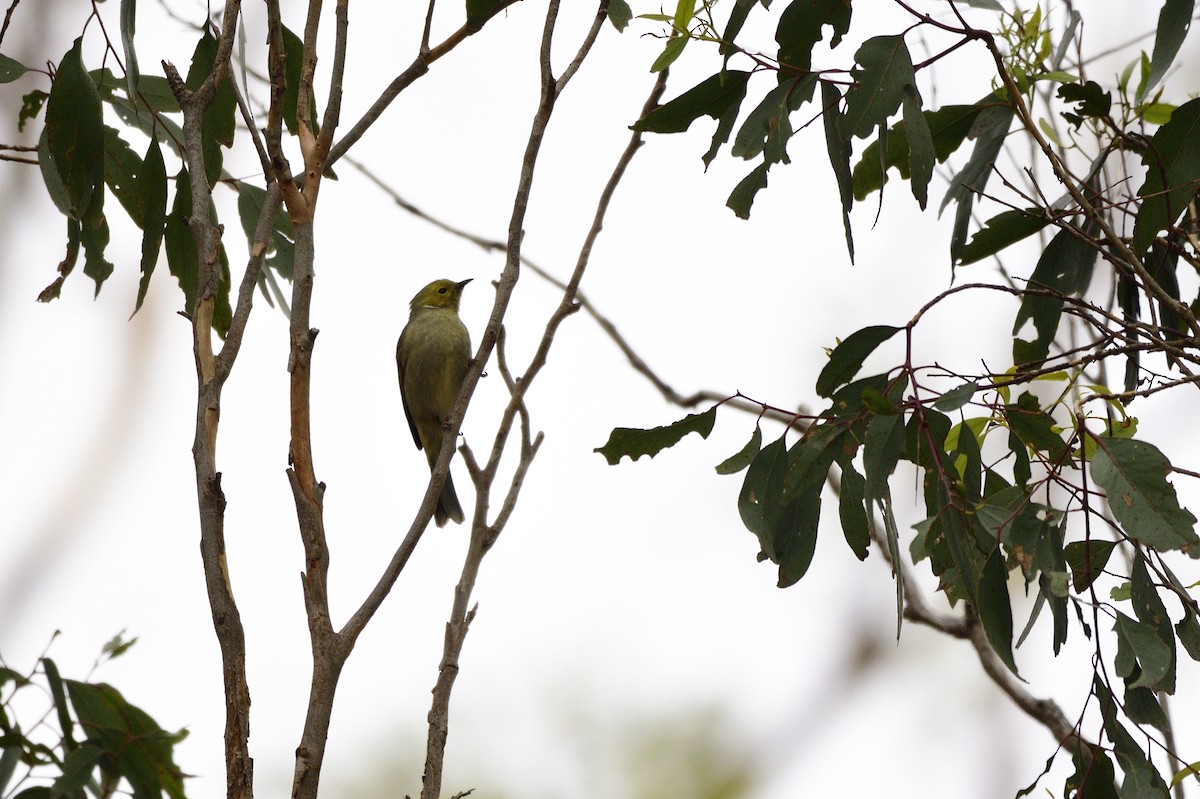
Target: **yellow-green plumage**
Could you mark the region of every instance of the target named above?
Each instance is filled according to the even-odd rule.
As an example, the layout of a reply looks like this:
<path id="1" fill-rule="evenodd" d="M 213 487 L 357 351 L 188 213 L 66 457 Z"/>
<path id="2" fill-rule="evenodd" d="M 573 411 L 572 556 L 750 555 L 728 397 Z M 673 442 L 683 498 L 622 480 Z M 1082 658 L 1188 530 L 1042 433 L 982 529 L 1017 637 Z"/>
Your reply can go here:
<path id="1" fill-rule="evenodd" d="M 396 355 L 403 406 L 417 448 L 425 450 L 431 471 L 439 454 L 443 438 L 443 426 L 452 409 L 468 368 L 471 352 L 469 333 L 457 314 L 463 289 L 470 280 L 456 282 L 442 278 L 427 285 L 410 302 L 410 319 L 398 339 Z M 465 517 L 454 488 L 451 477 L 448 473 L 435 513 L 437 526 L 444 526 L 448 519 L 461 524 Z"/>

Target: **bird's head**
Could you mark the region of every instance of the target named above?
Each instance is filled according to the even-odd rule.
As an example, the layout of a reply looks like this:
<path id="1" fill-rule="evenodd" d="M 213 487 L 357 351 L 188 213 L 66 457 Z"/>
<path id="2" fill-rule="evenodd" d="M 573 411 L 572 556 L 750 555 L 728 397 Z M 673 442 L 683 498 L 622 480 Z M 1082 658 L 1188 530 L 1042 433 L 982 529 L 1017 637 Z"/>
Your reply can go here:
<path id="1" fill-rule="evenodd" d="M 439 279 L 430 283 L 419 291 L 410 302 L 410 309 L 415 311 L 420 308 L 448 308 L 454 311 L 458 310 L 463 289 L 472 279 L 455 282 L 448 279 Z"/>

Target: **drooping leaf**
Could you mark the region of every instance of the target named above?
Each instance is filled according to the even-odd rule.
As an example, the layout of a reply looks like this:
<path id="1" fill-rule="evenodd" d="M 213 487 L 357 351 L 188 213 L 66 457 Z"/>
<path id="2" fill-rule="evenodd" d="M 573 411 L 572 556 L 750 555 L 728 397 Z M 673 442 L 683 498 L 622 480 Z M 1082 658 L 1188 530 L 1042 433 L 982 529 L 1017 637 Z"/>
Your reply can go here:
<path id="1" fill-rule="evenodd" d="M 1120 799 L 1115 783 L 1115 771 L 1112 762 L 1104 751 L 1098 747 L 1087 745 L 1076 750 L 1072 757 L 1075 767 L 1075 772 L 1066 778 L 1063 795 L 1076 797 L 1076 799 Z"/>
<path id="2" fill-rule="evenodd" d="M 211 103 L 205 111 L 202 128 L 203 150 L 206 174 L 211 188 L 221 177 L 223 159 L 222 146 L 229 147 L 233 143 L 236 127 L 236 100 L 231 83 L 232 78 L 228 74 L 218 87 Z M 187 87 L 192 90 L 198 89 L 213 71 L 219 45 L 207 26 L 194 51 L 186 80 Z"/>
<path id="3" fill-rule="evenodd" d="M 1132 245 L 1135 254 L 1141 255 L 1146 252 L 1156 235 L 1178 220 L 1200 184 L 1200 99 L 1193 99 L 1176 109 L 1169 121 L 1156 132 L 1142 156 L 1142 160 L 1146 167 L 1146 178 L 1138 193 L 1142 202 L 1135 221 Z"/>
<path id="4" fill-rule="evenodd" d="M 1064 102 L 1077 104 L 1072 111 L 1063 111 L 1062 116 L 1078 130 L 1086 119 L 1107 117 L 1111 109 L 1111 94 L 1103 90 L 1101 86 L 1092 80 L 1085 83 L 1068 83 L 1058 87 L 1057 94 Z"/>
<path id="5" fill-rule="evenodd" d="M 303 65 L 303 42 L 300 37 L 283 25 L 283 35 L 285 55 L 285 89 L 283 103 L 283 118 L 289 132 L 295 135 L 297 131 L 298 100 L 301 88 Z M 308 124 L 310 131 L 318 131 L 317 104 L 315 97 L 310 105 Z"/>
<path id="6" fill-rule="evenodd" d="M 1042 214 L 1039 209 L 1004 211 L 988 220 L 983 228 L 979 229 L 964 247 L 960 256 L 959 265 L 968 265 L 992 256 L 1011 245 L 1043 229 L 1052 221 L 1050 217 Z"/>
<path id="7" fill-rule="evenodd" d="M 837 85 L 829 81 L 822 81 L 821 86 L 825 135 L 828 153 L 838 186 L 842 210 L 842 217 L 851 263 L 854 259 L 854 252 L 852 232 L 849 213 L 853 205 L 853 179 L 849 164 L 852 151 L 850 136 L 843 123 L 843 116 L 840 111 L 841 92 Z"/>
<path id="8" fill-rule="evenodd" d="M 977 612 L 989 642 L 996 653 L 1013 674 L 1018 674 L 1012 650 L 1013 625 L 1011 604 L 1007 586 L 1007 571 L 1004 565 L 1004 559 L 998 547 L 988 556 L 979 579 Z"/>
<path id="9" fill-rule="evenodd" d="M 815 385 L 818 395 L 829 398 L 834 390 L 852 380 L 861 368 L 866 358 L 878 347 L 904 328 L 884 325 L 876 325 L 860 329 L 846 338 L 833 350 L 828 361 L 819 375 Z"/>
<path id="10" fill-rule="evenodd" d="M 932 178 L 936 157 L 936 152 L 931 128 L 921 106 L 922 99 L 914 83 L 904 87 L 903 114 L 907 129 L 911 176 L 910 181 L 913 195 L 922 210 L 926 208 L 928 200 L 928 186 Z"/>
<path id="11" fill-rule="evenodd" d="M 949 413 L 958 410 L 970 402 L 974 395 L 979 389 L 977 381 L 970 381 L 945 392 L 932 404 L 934 408 L 945 413 Z"/>
<path id="12" fill-rule="evenodd" d="M 138 190 L 139 186 L 138 179 L 143 167 L 142 161 L 114 128 L 106 125 L 104 129 L 105 141 L 105 166 L 104 175 L 105 183 L 115 196 L 131 219 L 139 228 L 143 227 L 146 210 L 145 201 Z"/>
<path id="13" fill-rule="evenodd" d="M 912 174 L 911 158 L 912 148 L 908 141 L 908 123 L 907 117 L 899 121 L 890 129 L 884 149 L 885 156 L 881 158 L 879 142 L 873 142 L 865 148 L 859 161 L 853 168 L 853 195 L 856 200 L 863 200 L 872 192 L 880 189 L 884 181 L 884 176 L 880 168 L 881 160 L 886 168 L 895 168 L 903 179 L 909 179 Z M 932 138 L 935 160 L 941 164 L 960 147 L 967 136 L 976 117 L 985 106 L 981 104 L 971 105 L 947 105 L 932 111 L 921 111 Z"/>
<path id="14" fill-rule="evenodd" d="M 1161 551 L 1185 548 L 1194 554 L 1200 541 L 1194 530 L 1196 519 L 1188 510 L 1180 507 L 1174 487 L 1165 479 L 1172 466 L 1161 451 L 1148 442 L 1111 437 L 1096 438 L 1096 449 L 1091 462 L 1092 477 L 1107 493 L 1110 508 L 1126 535 Z"/>
<path id="15" fill-rule="evenodd" d="M 856 83 L 846 94 L 846 110 L 843 122 L 845 133 L 866 139 L 880 126 L 885 126 L 888 118 L 897 111 L 904 100 L 906 87 L 916 88 L 912 62 L 903 35 L 876 36 L 866 41 L 855 54 L 856 68 L 850 72 Z"/>
<path id="16" fill-rule="evenodd" d="M 100 95 L 81 62 L 81 37 L 62 58 L 47 102 L 45 133 L 48 151 L 66 194 L 66 213 L 74 219 L 84 220 L 97 194 L 103 195 L 104 134 Z"/>
<path id="17" fill-rule="evenodd" d="M 793 132 L 788 115 L 812 98 L 817 81 L 814 73 L 798 80 L 783 82 L 767 94 L 757 107 L 748 114 L 734 139 L 731 155 L 749 160 L 763 154 L 767 163 L 790 163 L 785 147 Z"/>
<path id="18" fill-rule="evenodd" d="M 140 309 L 147 293 L 150 279 L 156 266 L 163 238 L 166 221 L 167 193 L 167 178 L 163 157 L 157 140 L 152 139 L 149 144 L 138 181 L 138 193 L 145 205 L 140 266 L 140 277 L 134 313 Z"/>
<path id="19" fill-rule="evenodd" d="M 768 172 L 770 164 L 765 161 L 753 170 L 735 186 L 728 199 L 726 204 L 740 219 L 749 219 L 751 208 L 757 193 L 768 185 Z"/>
<path id="20" fill-rule="evenodd" d="M 716 472 L 721 475 L 735 474 L 748 467 L 754 458 L 761 451 L 762 433 L 761 426 L 757 425 L 751 438 L 743 448 L 716 467 Z"/>
<path id="21" fill-rule="evenodd" d="M 632 18 L 632 11 L 626 0 L 610 0 L 607 13 L 609 21 L 618 32 L 623 32 Z"/>
<path id="22" fill-rule="evenodd" d="M 1194 0 L 1164 0 L 1159 16 L 1149 73 L 1139 89 L 1137 96 L 1138 101 L 1144 99 L 1158 84 L 1171 66 L 1183 43 L 1189 30 L 1194 11 Z"/>
<path id="23" fill-rule="evenodd" d="M 1013 358 L 1016 365 L 1037 364 L 1046 358 L 1057 331 L 1062 313 L 1063 297 L 1081 294 L 1089 286 L 1098 251 L 1086 241 L 1087 237 L 1065 229 L 1058 232 L 1044 250 L 1028 282 L 1029 288 L 1037 293 L 1024 294 L 1013 325 Z M 1036 332 L 1032 342 L 1016 337 L 1027 321 L 1032 321 Z M 1084 232 L 1091 232 L 1090 225 Z"/>
<path id="24" fill-rule="evenodd" d="M 673 133 L 685 131 L 699 116 L 708 116 L 719 121 L 709 150 L 703 159 L 706 166 L 710 163 L 732 132 L 741 103 L 745 96 L 750 72 L 729 70 L 717 73 L 670 101 L 652 110 L 634 124 L 634 129 L 642 132 Z"/>
<path id="25" fill-rule="evenodd" d="M 1082 592 L 1088 589 L 1101 574 L 1116 544 L 1111 541 L 1093 539 L 1068 543 L 1064 549 L 1064 555 L 1073 575 L 1073 587 L 1076 592 Z"/>
<path id="26" fill-rule="evenodd" d="M 677 443 L 686 435 L 695 432 L 706 438 L 711 433 L 716 417 L 716 406 L 700 414 L 691 414 L 669 425 L 648 429 L 614 428 L 606 444 L 593 450 L 604 456 L 610 465 L 618 464 L 622 456 L 629 456 L 634 462 L 643 455 L 653 456 Z"/>
<path id="27" fill-rule="evenodd" d="M 1174 694 L 1176 685 L 1176 656 L 1175 633 L 1165 606 L 1160 597 L 1148 571 L 1144 554 L 1139 551 L 1136 555 L 1130 577 L 1131 601 L 1135 614 L 1140 622 L 1150 627 L 1155 633 L 1159 641 L 1168 650 L 1168 660 L 1165 672 L 1151 680 L 1143 675 L 1147 687 L 1169 694 Z"/>
<path id="28" fill-rule="evenodd" d="M 138 65 L 134 40 L 136 25 L 136 0 L 121 0 L 120 9 L 120 31 L 123 50 L 125 57 L 126 82 L 128 97 L 137 97 L 140 79 L 140 71 Z"/>
<path id="29" fill-rule="evenodd" d="M 1067 444 L 1056 430 L 1054 419 L 1040 407 L 1036 398 L 1028 392 L 1023 392 L 1016 403 L 1004 405 L 1004 417 L 1010 430 L 1023 442 L 1033 450 L 1047 453 L 1048 460 L 1059 464 L 1067 453 Z"/>
<path id="30" fill-rule="evenodd" d="M 843 35 L 848 32 L 851 19 L 851 4 L 843 0 L 793 0 L 780 16 L 776 32 L 776 41 L 779 46 L 777 54 L 781 78 L 786 74 L 790 77 L 808 72 L 811 68 L 811 52 L 814 45 L 824 39 L 826 26 L 832 29 L 829 45 L 831 49 L 837 47 Z"/>
<path id="31" fill-rule="evenodd" d="M 959 172 L 955 175 L 939 209 L 939 215 L 951 201 L 957 204 L 955 219 L 951 239 L 951 263 L 958 263 L 966 240 L 967 229 L 976 195 L 985 189 L 1013 118 L 1013 109 L 1007 105 L 991 105 L 982 109 L 974 119 L 968 136 L 975 141 L 971 156 Z"/>
<path id="32" fill-rule="evenodd" d="M 778 554 L 775 550 L 774 538 L 770 531 L 777 525 L 777 519 L 782 513 L 783 483 L 786 477 L 788 466 L 786 434 L 761 449 L 748 468 L 738 500 L 739 513 L 744 525 L 758 538 L 761 550 L 765 557 L 777 562 Z"/>
<path id="33" fill-rule="evenodd" d="M 472 32 L 479 31 L 487 21 L 501 10 L 512 3 L 512 0 L 466 0 L 466 22 L 468 30 Z"/>
<path id="34" fill-rule="evenodd" d="M 1131 679 L 1137 673 L 1137 678 L 1129 684 L 1133 687 L 1154 687 L 1167 673 L 1171 664 L 1170 651 L 1159 638 L 1152 626 L 1135 620 L 1118 611 L 1114 628 L 1117 636 L 1118 650 L 1113 664 L 1118 676 Z"/>
<path id="35" fill-rule="evenodd" d="M 858 472 L 848 459 L 841 461 L 841 489 L 839 497 L 839 516 L 844 536 L 851 549 L 859 560 L 865 560 L 869 553 L 870 540 L 868 518 L 864 503 L 865 479 Z"/>
<path id="36" fill-rule="evenodd" d="M 81 227 L 81 242 L 85 256 L 84 269 L 84 274 L 92 278 L 95 284 L 94 296 L 98 296 L 103 284 L 112 274 L 114 270 L 113 264 L 107 260 L 105 252 L 110 240 L 110 233 L 106 218 L 101 214 L 98 223 L 94 225 L 85 223 Z"/>

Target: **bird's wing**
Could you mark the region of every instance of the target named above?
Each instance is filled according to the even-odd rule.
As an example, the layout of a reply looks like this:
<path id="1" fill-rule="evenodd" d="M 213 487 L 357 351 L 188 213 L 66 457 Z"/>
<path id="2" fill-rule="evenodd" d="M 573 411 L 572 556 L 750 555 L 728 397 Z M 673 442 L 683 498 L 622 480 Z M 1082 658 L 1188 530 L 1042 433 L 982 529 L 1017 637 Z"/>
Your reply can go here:
<path id="1" fill-rule="evenodd" d="M 422 443 L 404 392 L 404 375 L 405 369 L 404 361 L 401 356 L 403 340 L 403 334 L 397 344 L 397 360 L 399 384 L 403 408 L 415 443 L 418 450 L 424 449 Z"/>

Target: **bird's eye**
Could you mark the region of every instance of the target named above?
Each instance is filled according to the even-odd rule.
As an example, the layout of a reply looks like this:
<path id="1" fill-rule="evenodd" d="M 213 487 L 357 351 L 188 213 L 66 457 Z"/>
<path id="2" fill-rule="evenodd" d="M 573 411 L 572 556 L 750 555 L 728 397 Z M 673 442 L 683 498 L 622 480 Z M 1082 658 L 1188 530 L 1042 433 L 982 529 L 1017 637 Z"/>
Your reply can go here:
<path id="1" fill-rule="evenodd" d="M 448 290 L 444 287 L 438 289 L 438 293 L 441 294 L 446 294 Z"/>

